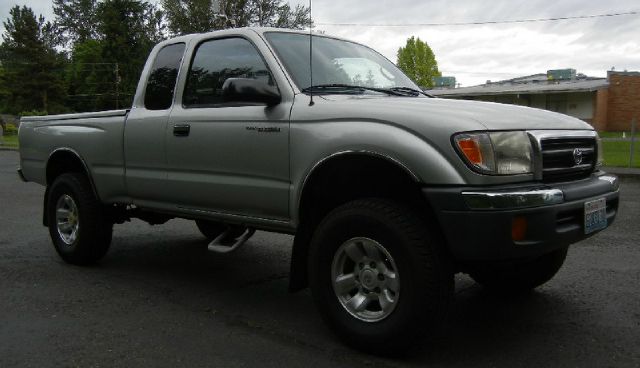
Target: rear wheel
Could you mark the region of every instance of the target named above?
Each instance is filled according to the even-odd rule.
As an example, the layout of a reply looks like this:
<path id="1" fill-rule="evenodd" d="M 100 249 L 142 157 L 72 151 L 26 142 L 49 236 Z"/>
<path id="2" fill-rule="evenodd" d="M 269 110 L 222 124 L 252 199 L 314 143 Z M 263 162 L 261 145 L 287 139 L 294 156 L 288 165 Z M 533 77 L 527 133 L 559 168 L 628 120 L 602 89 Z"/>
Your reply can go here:
<path id="1" fill-rule="evenodd" d="M 532 260 L 501 265 L 484 265 L 475 267 L 469 274 L 476 282 L 493 291 L 507 293 L 519 293 L 528 291 L 545 283 L 555 276 L 563 264 L 567 254 L 568 246 Z"/>
<path id="2" fill-rule="evenodd" d="M 433 334 L 441 324 L 447 313 L 453 291 L 453 274 L 440 251 L 441 239 L 438 233 L 434 231 L 411 210 L 400 204 L 382 199 L 368 199 L 350 202 L 332 211 L 317 228 L 312 239 L 309 260 L 310 284 L 315 302 L 323 318 L 334 331 L 350 345 L 362 350 L 378 354 L 393 354 L 411 347 L 424 335 Z"/>
<path id="3" fill-rule="evenodd" d="M 86 176 L 79 173 L 65 173 L 55 179 L 51 186 L 48 197 L 47 216 L 50 236 L 57 252 L 68 263 L 83 265 L 94 263 L 101 259 L 107 252 L 111 242 L 113 225 L 107 218 L 103 206 L 96 197 Z"/>

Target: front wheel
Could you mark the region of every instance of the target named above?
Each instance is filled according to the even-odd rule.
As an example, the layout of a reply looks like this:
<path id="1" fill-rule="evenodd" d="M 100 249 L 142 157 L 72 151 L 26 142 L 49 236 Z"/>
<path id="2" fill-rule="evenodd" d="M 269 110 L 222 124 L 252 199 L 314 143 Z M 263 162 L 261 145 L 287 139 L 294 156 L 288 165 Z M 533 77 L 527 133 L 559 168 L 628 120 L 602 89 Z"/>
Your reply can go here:
<path id="1" fill-rule="evenodd" d="M 350 202 L 334 210 L 323 220 L 314 233 L 311 245 L 309 262 L 310 284 L 315 302 L 323 318 L 334 331 L 350 345 L 362 350 L 378 354 L 393 354 L 412 347 L 424 335 L 433 334 L 447 314 L 453 292 L 453 274 L 441 251 L 442 241 L 436 230 L 432 229 L 412 210 L 398 203 L 381 199 L 368 199 Z"/>
<path id="2" fill-rule="evenodd" d="M 487 289 L 495 292 L 515 294 L 519 293 L 526 292 L 543 284 L 550 280 L 559 270 L 563 264 L 567 254 L 568 246 L 534 259 L 523 262 L 517 262 L 500 265 L 487 265 L 477 266 L 470 272 L 470 276 L 478 283 Z"/>
<path id="3" fill-rule="evenodd" d="M 101 259 L 107 253 L 112 237 L 112 224 L 105 215 L 103 206 L 96 197 L 86 176 L 79 173 L 65 173 L 55 179 L 51 186 L 47 200 L 47 217 L 50 236 L 56 250 L 63 260 L 72 264 L 85 265 L 93 263 Z"/>

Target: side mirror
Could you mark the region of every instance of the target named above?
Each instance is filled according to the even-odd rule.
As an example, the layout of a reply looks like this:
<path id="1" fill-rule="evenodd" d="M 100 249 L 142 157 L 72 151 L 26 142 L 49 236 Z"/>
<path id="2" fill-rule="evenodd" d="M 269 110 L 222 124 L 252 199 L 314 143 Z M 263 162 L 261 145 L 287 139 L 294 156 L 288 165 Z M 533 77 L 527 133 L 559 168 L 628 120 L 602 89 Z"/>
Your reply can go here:
<path id="1" fill-rule="evenodd" d="M 224 102 L 245 102 L 264 103 L 268 106 L 273 106 L 279 104 L 281 101 L 281 96 L 276 87 L 272 86 L 261 80 L 245 78 L 229 78 L 224 83 L 222 87 L 222 95 Z"/>

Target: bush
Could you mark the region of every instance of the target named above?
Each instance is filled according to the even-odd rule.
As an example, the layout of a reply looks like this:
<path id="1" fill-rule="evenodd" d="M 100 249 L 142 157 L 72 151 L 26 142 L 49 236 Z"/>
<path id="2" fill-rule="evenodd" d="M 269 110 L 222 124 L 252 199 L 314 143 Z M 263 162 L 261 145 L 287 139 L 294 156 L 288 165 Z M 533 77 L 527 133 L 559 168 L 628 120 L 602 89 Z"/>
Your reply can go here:
<path id="1" fill-rule="evenodd" d="M 47 112 L 45 111 L 34 110 L 30 111 L 24 111 L 20 113 L 20 116 L 42 116 L 47 115 Z"/>
<path id="2" fill-rule="evenodd" d="M 16 135 L 18 134 L 18 130 L 14 124 L 7 123 L 6 125 L 5 123 L 5 128 L 3 134 L 8 136 L 11 135 Z"/>

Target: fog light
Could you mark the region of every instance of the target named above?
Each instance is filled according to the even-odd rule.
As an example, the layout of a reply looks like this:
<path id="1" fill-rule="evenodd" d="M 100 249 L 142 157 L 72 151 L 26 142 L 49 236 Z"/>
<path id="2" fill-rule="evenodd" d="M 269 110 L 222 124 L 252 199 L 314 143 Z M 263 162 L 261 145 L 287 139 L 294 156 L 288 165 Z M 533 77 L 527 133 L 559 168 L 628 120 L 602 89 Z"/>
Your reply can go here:
<path id="1" fill-rule="evenodd" d="M 527 227 L 527 222 L 526 218 L 522 216 L 512 218 L 512 241 L 521 241 L 525 239 Z"/>

